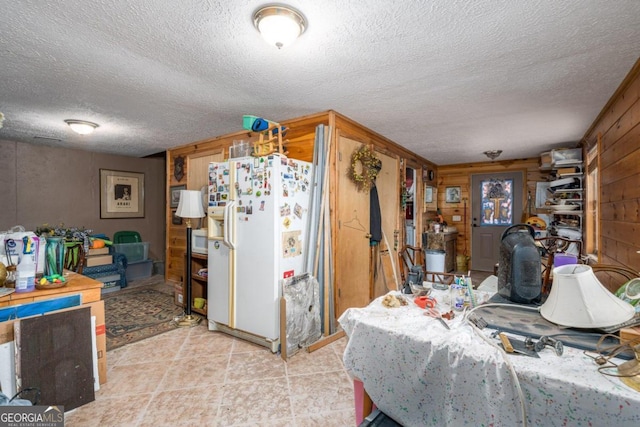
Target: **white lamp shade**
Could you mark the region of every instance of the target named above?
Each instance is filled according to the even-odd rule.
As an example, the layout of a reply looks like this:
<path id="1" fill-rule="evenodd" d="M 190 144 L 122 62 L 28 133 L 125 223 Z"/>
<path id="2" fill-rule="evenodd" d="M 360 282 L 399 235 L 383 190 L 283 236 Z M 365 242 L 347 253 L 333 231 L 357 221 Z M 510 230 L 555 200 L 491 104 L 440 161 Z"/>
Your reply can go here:
<path id="1" fill-rule="evenodd" d="M 183 218 L 201 218 L 205 216 L 204 210 L 203 209 L 201 192 L 196 190 L 180 190 L 180 196 L 179 203 L 176 211 L 176 215 Z"/>
<path id="2" fill-rule="evenodd" d="M 540 309 L 541 316 L 549 321 L 562 326 L 580 328 L 604 328 L 614 326 L 629 320 L 634 316 L 635 311 L 633 306 L 617 297 L 605 288 L 595 275 L 591 267 L 587 265 L 577 264 L 559 266 L 553 270 L 553 282 L 549 296 Z"/>

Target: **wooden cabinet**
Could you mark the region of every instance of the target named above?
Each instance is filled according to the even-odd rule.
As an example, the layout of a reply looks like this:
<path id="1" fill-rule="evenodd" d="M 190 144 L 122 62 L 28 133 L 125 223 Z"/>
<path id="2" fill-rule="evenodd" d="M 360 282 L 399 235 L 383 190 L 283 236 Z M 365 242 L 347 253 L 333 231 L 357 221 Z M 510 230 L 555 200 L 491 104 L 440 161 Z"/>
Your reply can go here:
<path id="1" fill-rule="evenodd" d="M 451 272 L 456 270 L 457 242 L 457 233 L 445 233 L 445 272 Z"/>
<path id="2" fill-rule="evenodd" d="M 207 314 L 207 287 L 208 279 L 207 274 L 208 256 L 204 254 L 192 253 L 191 258 L 191 311 L 206 316 Z M 187 275 L 186 268 L 187 262 L 185 253 L 185 269 L 182 295 L 184 295 L 183 308 L 187 302 L 186 299 L 187 291 L 186 287 L 188 283 L 186 279 Z M 201 308 L 196 308 L 193 301 L 197 298 L 205 298 L 205 305 Z"/>
<path id="3" fill-rule="evenodd" d="M 423 236 L 423 243 L 426 243 L 425 250 L 437 250 L 445 252 L 444 267 L 444 272 L 450 272 L 455 271 L 456 267 L 457 243 L 457 232 L 426 232 L 426 242 Z"/>

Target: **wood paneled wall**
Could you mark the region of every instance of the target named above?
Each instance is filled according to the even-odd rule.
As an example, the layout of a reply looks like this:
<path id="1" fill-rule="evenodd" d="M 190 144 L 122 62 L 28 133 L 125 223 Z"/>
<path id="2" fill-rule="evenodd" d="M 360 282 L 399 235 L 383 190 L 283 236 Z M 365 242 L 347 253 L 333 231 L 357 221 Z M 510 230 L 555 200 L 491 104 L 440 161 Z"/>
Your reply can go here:
<path id="1" fill-rule="evenodd" d="M 436 170 L 436 165 L 402 147 L 389 139 L 334 111 L 329 110 L 324 112 L 280 122 L 289 128 L 285 138 L 288 142 L 286 146 L 289 157 L 306 161 L 313 161 L 313 156 L 316 127 L 321 124 L 331 126 L 334 136 L 330 159 L 331 168 L 330 177 L 330 202 L 332 221 L 336 218 L 336 149 L 335 141 L 338 134 L 372 146 L 377 151 L 392 156 L 397 156 L 401 159 L 403 171 L 405 166 L 410 166 L 416 169 L 419 175 L 416 197 L 419 201 L 423 198 L 421 181 L 422 173 L 428 169 Z M 257 135 L 247 131 L 242 131 L 181 146 L 167 151 L 167 192 L 175 185 L 187 185 L 188 190 L 201 188 L 188 180 L 190 176 L 200 176 L 189 172 L 189 158 L 200 157 L 209 153 L 222 153 L 224 159 L 228 158 L 228 150 L 235 140 L 243 140 L 252 142 L 257 139 Z M 184 258 L 186 239 L 184 225 L 173 225 L 171 219 L 174 208 L 170 208 L 169 195 L 167 193 L 166 219 L 166 256 L 165 275 L 167 280 L 175 283 L 178 289 L 184 273 Z M 174 175 L 174 159 L 179 156 L 185 156 L 184 178 L 178 182 Z M 332 227 L 333 241 L 340 244 L 337 234 L 337 227 Z M 398 212 L 398 228 L 403 232 L 400 217 L 404 212 Z M 402 232 L 398 244 L 402 245 L 404 238 Z M 357 189 L 354 184 L 353 191 Z"/>
<path id="2" fill-rule="evenodd" d="M 640 195 L 640 58 L 613 95 L 584 137 L 584 142 L 588 148 L 597 143 L 598 135 L 601 135 L 600 168 L 599 172 L 601 181 L 599 206 L 600 218 L 599 262 L 630 267 L 636 271 L 640 271 Z"/>
<path id="3" fill-rule="evenodd" d="M 167 187 L 166 222 L 166 235 L 165 274 L 166 280 L 176 283 L 182 283 L 184 271 L 184 255 L 186 247 L 186 237 L 185 224 L 178 225 L 172 224 L 172 211 L 176 210 L 170 206 L 170 193 L 171 186 L 186 185 L 187 189 L 199 190 L 202 184 L 198 182 L 189 182 L 189 178 L 202 175 L 189 172 L 190 158 L 199 158 L 203 156 L 221 154 L 221 160 L 229 157 L 229 147 L 233 146 L 233 141 L 243 140 L 252 143 L 258 139 L 258 135 L 246 130 L 177 147 L 167 151 L 166 165 Z M 288 140 L 286 147 L 290 157 L 311 162 L 313 155 L 313 148 L 316 126 L 322 123 L 328 124 L 329 116 L 327 112 L 281 122 L 281 125 L 290 128 L 284 139 Z M 179 182 L 174 175 L 174 160 L 180 156 L 185 157 L 184 170 L 184 176 Z M 194 227 L 198 226 L 195 222 Z"/>
<path id="4" fill-rule="evenodd" d="M 471 174 L 497 173 L 519 171 L 523 171 L 527 187 L 523 198 L 523 209 L 526 213 L 526 190 L 530 192 L 535 202 L 536 181 L 546 181 L 546 172 L 540 172 L 540 158 L 537 158 L 474 163 L 442 166 L 438 167 L 437 189 L 438 205 L 445 221 L 450 225 L 454 226 L 458 229 L 457 253 L 471 255 L 471 231 L 472 217 L 470 199 L 471 201 Z M 446 186 L 461 186 L 461 203 L 445 203 L 445 190 Z M 463 220 L 459 222 L 453 222 L 453 215 L 460 215 Z M 465 199 L 466 201 L 466 225 L 465 220 Z M 473 257 L 469 266 L 473 267 Z M 532 212 L 537 213 L 535 207 Z"/>

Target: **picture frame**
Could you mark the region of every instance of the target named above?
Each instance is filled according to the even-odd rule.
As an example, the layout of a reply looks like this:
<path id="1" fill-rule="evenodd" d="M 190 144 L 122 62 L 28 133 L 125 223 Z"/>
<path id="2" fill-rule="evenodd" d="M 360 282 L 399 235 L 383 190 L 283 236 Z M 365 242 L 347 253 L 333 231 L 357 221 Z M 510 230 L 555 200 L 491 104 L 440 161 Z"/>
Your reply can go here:
<path id="1" fill-rule="evenodd" d="M 446 187 L 445 192 L 445 201 L 448 203 L 459 203 L 461 200 L 461 187 L 459 186 L 452 186 L 450 187 Z"/>
<path id="2" fill-rule="evenodd" d="M 425 183 L 424 188 L 424 212 L 431 211 L 435 211 L 437 208 L 437 187 L 431 186 Z"/>
<path id="3" fill-rule="evenodd" d="M 176 210 L 174 209 L 170 212 L 172 212 L 172 224 L 175 225 L 182 225 L 183 221 L 182 217 L 177 216 L 176 214 Z"/>
<path id="4" fill-rule="evenodd" d="M 100 218 L 144 218 L 145 214 L 144 183 L 144 173 L 104 169 L 100 169 Z"/>
<path id="5" fill-rule="evenodd" d="M 187 190 L 186 185 L 179 185 L 175 186 L 171 186 L 170 189 L 169 197 L 170 201 L 170 207 L 173 208 L 177 208 L 179 203 L 180 197 L 180 191 L 183 190 Z"/>

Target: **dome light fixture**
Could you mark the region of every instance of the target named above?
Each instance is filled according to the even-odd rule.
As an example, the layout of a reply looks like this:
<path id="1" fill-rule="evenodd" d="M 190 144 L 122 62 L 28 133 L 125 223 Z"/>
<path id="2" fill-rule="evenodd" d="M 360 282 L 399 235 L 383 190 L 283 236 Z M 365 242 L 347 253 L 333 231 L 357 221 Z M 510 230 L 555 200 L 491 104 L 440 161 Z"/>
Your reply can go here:
<path id="1" fill-rule="evenodd" d="M 75 132 L 81 135 L 91 134 L 99 125 L 95 123 L 81 120 L 67 119 L 63 121 Z"/>
<path id="2" fill-rule="evenodd" d="M 499 157 L 502 152 L 502 150 L 489 150 L 482 153 L 487 156 L 489 159 L 494 160 L 498 157 Z"/>
<path id="3" fill-rule="evenodd" d="M 275 46 L 280 49 L 294 42 L 305 30 L 306 26 L 306 22 L 302 14 L 298 11 L 288 6 L 276 5 L 270 5 L 258 9 L 254 14 L 253 19 L 254 25 L 268 43 Z"/>

